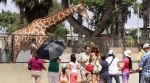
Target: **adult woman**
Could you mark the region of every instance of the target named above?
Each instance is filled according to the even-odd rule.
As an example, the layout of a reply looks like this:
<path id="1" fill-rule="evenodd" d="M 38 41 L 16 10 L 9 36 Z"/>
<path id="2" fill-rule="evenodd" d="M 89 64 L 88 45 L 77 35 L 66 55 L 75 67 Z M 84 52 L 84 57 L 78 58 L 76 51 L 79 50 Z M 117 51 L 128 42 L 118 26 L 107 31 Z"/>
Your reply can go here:
<path id="1" fill-rule="evenodd" d="M 49 61 L 48 74 L 48 83 L 59 83 L 59 63 L 62 61 L 58 58 L 60 57 L 56 58 L 52 60 Z"/>
<path id="2" fill-rule="evenodd" d="M 108 54 L 108 58 L 106 60 L 109 64 L 109 72 L 110 82 L 108 83 L 112 83 L 112 77 L 114 77 L 114 78 L 116 82 L 116 83 L 120 83 L 119 74 L 118 75 L 119 71 L 119 68 L 117 67 L 120 67 L 119 60 L 117 57 L 115 57 L 113 50 L 109 50 Z"/>
<path id="3" fill-rule="evenodd" d="M 101 69 L 100 60 L 100 54 L 99 50 L 97 46 L 93 46 L 95 47 L 92 47 L 90 55 L 89 62 L 90 63 L 94 65 L 94 70 L 92 73 L 91 71 L 92 83 L 97 83 L 95 82 L 99 83 L 99 73 Z"/>
<path id="4" fill-rule="evenodd" d="M 40 83 L 42 71 L 42 69 L 46 70 L 45 66 L 44 65 L 42 59 L 39 59 L 37 54 L 35 54 L 34 57 L 33 57 L 29 60 L 28 65 L 31 65 L 31 73 L 32 83 Z"/>
<path id="5" fill-rule="evenodd" d="M 129 50 L 125 50 L 127 51 L 124 51 L 124 53 L 126 57 L 123 61 L 122 68 L 122 79 L 123 83 L 128 83 L 130 71 L 132 70 L 132 66 L 131 53 L 133 53 Z"/>

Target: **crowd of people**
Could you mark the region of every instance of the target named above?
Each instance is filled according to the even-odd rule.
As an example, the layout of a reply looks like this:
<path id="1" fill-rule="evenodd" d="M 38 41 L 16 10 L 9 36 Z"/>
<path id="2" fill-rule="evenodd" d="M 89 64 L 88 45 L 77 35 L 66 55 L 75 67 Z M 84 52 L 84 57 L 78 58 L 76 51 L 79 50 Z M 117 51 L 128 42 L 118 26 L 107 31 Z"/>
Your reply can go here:
<path id="1" fill-rule="evenodd" d="M 60 61 L 59 57 L 49 61 L 48 74 L 48 83 L 77 83 L 78 76 L 78 72 L 77 69 L 81 70 L 79 72 L 81 75 L 81 83 L 112 83 L 112 78 L 114 78 L 116 82 L 116 83 L 120 83 L 121 82 L 119 78 L 119 69 L 121 70 L 122 82 L 124 83 L 128 83 L 129 79 L 130 73 L 135 72 L 139 72 L 139 83 L 150 83 L 150 44 L 146 43 L 145 44 L 141 44 L 140 47 L 141 48 L 139 53 L 137 59 L 139 63 L 139 68 L 135 70 L 132 69 L 132 61 L 131 56 L 132 54 L 131 50 L 125 50 L 124 53 L 125 57 L 122 63 L 119 63 L 119 59 L 115 56 L 115 54 L 113 50 L 109 50 L 108 54 L 106 55 L 104 55 L 99 52 L 99 48 L 96 46 L 90 47 L 85 45 L 84 52 L 80 54 L 78 59 L 76 59 L 76 55 L 75 54 L 71 54 L 70 57 L 70 62 L 67 64 L 63 64 L 61 69 L 59 69 L 59 64 L 61 63 L 61 59 Z M 32 66 L 31 71 L 32 83 L 40 83 L 42 69 L 47 70 L 44 66 L 41 58 L 40 60 L 36 54 L 35 57 L 31 58 L 28 64 Z M 91 64 L 93 69 L 92 71 L 88 71 L 87 69 L 87 65 L 90 64 Z M 69 72 L 68 73 L 68 68 L 71 71 Z"/>

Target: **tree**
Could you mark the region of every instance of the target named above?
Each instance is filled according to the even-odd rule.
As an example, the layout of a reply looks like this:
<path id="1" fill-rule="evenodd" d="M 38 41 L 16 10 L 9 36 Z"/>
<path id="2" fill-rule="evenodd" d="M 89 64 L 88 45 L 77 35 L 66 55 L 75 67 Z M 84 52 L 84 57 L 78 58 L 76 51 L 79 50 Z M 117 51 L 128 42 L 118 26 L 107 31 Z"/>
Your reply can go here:
<path id="1" fill-rule="evenodd" d="M 19 23 L 19 14 L 15 13 L 11 13 L 10 11 L 6 11 L 2 10 L 2 12 L 0 14 L 0 24 L 1 28 L 0 26 L 1 30 L 3 28 L 7 28 L 7 32 L 10 33 L 18 29 Z"/>
<path id="2" fill-rule="evenodd" d="M 111 15 L 115 8 L 115 0 L 108 0 L 108 7 L 105 12 L 104 12 L 102 17 L 100 18 L 102 19 L 98 19 L 102 21 L 97 25 L 97 29 L 96 29 L 93 31 L 84 26 L 79 22 L 72 16 L 67 19 L 72 26 L 78 31 L 83 34 L 87 37 L 100 37 L 102 32 L 104 31 L 107 25 L 107 21 L 109 16 Z M 108 48 L 105 43 L 104 41 L 98 42 L 97 43 L 95 39 L 91 41 L 95 42 L 94 43 L 100 47 L 102 47 L 101 51 L 103 54 L 107 54 L 106 53 L 108 49 Z M 68 0 L 62 0 L 63 9 L 64 8 L 65 8 L 69 7 L 68 2 Z M 94 1 L 98 2 L 98 0 L 94 0 Z M 91 1 L 92 1 L 92 0 L 88 0 Z"/>
<path id="3" fill-rule="evenodd" d="M 78 31 L 85 35 L 85 36 L 90 37 L 102 37 L 101 33 L 105 30 L 111 25 L 109 24 L 114 24 L 111 21 L 112 17 L 117 17 L 117 16 L 120 18 L 113 18 L 118 21 L 116 22 L 115 27 L 116 28 L 115 32 L 125 33 L 124 32 L 124 25 L 126 21 L 130 16 L 130 12 L 128 8 L 132 6 L 136 0 L 85 0 L 86 2 L 86 6 L 90 12 L 91 11 L 93 14 L 93 16 L 91 20 L 91 25 L 93 26 L 90 26 L 96 30 L 93 31 L 84 26 L 80 23 L 73 17 L 68 18 L 69 23 Z M 66 8 L 68 7 L 68 1 L 66 0 L 62 0 L 63 7 Z M 104 42 L 106 41 L 101 41 L 101 44 L 98 45 L 101 47 L 105 44 Z M 78 3 L 81 0 L 78 0 L 74 1 Z M 95 40 L 92 41 L 95 43 L 94 41 L 97 41 Z M 104 49 L 108 49 L 106 48 L 101 48 Z M 118 11 L 115 10 L 118 9 Z M 120 26 L 117 26 L 118 25 Z"/>
<path id="4" fill-rule="evenodd" d="M 82 24 L 77 21 L 74 17 L 70 17 L 68 20 L 71 25 L 77 30 L 83 34 L 87 36 L 92 35 L 92 37 L 96 37 L 102 35 L 99 33 L 102 33 L 105 29 L 105 25 L 106 27 L 108 17 L 110 16 L 112 12 L 115 8 L 115 0 L 109 0 L 108 7 L 106 11 L 107 12 L 104 12 L 102 17 L 100 17 L 102 18 L 98 20 L 101 20 L 101 23 L 97 23 L 99 24 L 96 26 L 100 28 L 97 28 L 94 32 L 87 28 L 88 27 L 82 26 Z M 90 10 L 91 9 L 92 11 L 92 8 L 98 11 L 101 11 L 99 10 L 98 9 L 99 5 L 101 5 L 101 1 L 106 1 L 104 0 L 93 0 L 95 1 L 91 0 L 86 0 L 86 5 L 89 5 L 86 7 Z M 68 0 L 62 0 L 63 7 L 66 8 L 68 7 Z M 82 0 L 76 0 L 75 3 L 77 3 L 81 1 Z"/>
<path id="5" fill-rule="evenodd" d="M 144 25 L 143 26 L 143 33 L 142 31 L 143 35 L 142 33 L 142 38 L 145 39 L 148 37 L 147 32 L 147 27 L 149 27 L 150 25 L 149 26 L 150 21 L 149 23 L 150 19 L 149 20 L 150 12 L 150 1 L 148 0 L 143 0 L 142 7 L 142 16 Z"/>
<path id="6" fill-rule="evenodd" d="M 47 33 L 48 36 L 53 36 L 57 38 L 58 37 L 66 37 L 69 32 L 70 31 L 66 28 L 65 28 L 63 23 L 60 24 L 56 26 L 54 27 L 56 28 L 53 28 L 49 31 Z"/>
<path id="7" fill-rule="evenodd" d="M 5 4 L 7 3 L 7 0 L 0 0 L 0 4 L 1 2 Z"/>
<path id="8" fill-rule="evenodd" d="M 23 13 L 24 13 L 25 17 L 29 23 L 38 18 L 40 18 L 48 15 L 49 8 L 52 7 L 53 3 L 53 0 L 13 0 L 13 1 L 20 9 Z"/>

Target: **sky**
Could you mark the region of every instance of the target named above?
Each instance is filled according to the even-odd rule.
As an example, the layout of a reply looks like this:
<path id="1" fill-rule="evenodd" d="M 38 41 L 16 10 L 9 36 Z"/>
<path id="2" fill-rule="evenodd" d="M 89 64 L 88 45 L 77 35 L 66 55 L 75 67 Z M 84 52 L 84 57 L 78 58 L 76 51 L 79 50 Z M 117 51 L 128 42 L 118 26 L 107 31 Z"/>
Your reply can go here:
<path id="1" fill-rule="evenodd" d="M 142 19 L 137 18 L 137 15 L 134 14 L 133 9 L 131 9 L 131 19 L 130 17 L 125 25 L 126 28 L 130 28 L 139 26 L 140 27 L 144 26 L 143 25 L 143 23 Z M 8 10 L 12 12 L 17 12 L 18 13 L 19 12 L 18 8 L 14 5 L 15 4 L 10 1 L 12 0 L 8 0 L 6 7 L 4 4 L 0 3 L 0 12 L 1 12 L 3 8 L 6 12 Z M 68 22 L 66 20 L 65 22 L 65 26 L 68 27 L 70 26 Z M 92 18 L 92 13 L 88 12 L 90 18 L 91 16 Z M 83 24 L 85 26 L 87 26 L 86 20 Z M 141 2 L 141 0 L 138 1 Z M 60 1 L 61 0 L 59 0 L 59 1 Z"/>

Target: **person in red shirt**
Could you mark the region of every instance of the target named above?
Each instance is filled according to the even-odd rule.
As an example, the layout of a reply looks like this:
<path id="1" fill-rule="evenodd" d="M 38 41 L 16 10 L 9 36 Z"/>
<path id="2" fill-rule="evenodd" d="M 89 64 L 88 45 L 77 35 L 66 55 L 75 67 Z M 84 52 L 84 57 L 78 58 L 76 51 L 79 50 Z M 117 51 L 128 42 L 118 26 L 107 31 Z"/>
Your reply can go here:
<path id="1" fill-rule="evenodd" d="M 36 54 L 29 60 L 28 65 L 31 65 L 31 73 L 32 83 L 40 83 L 41 77 L 42 69 L 46 70 L 45 65 L 44 67 L 43 60 L 41 59 L 39 59 L 37 54 Z"/>
<path id="2" fill-rule="evenodd" d="M 125 52 L 124 50 L 124 54 L 126 57 L 123 61 L 122 68 L 121 66 L 122 70 L 122 82 L 124 83 L 128 83 L 130 71 L 132 71 L 132 63 L 131 56 L 132 52 L 130 50 L 126 50 Z"/>

